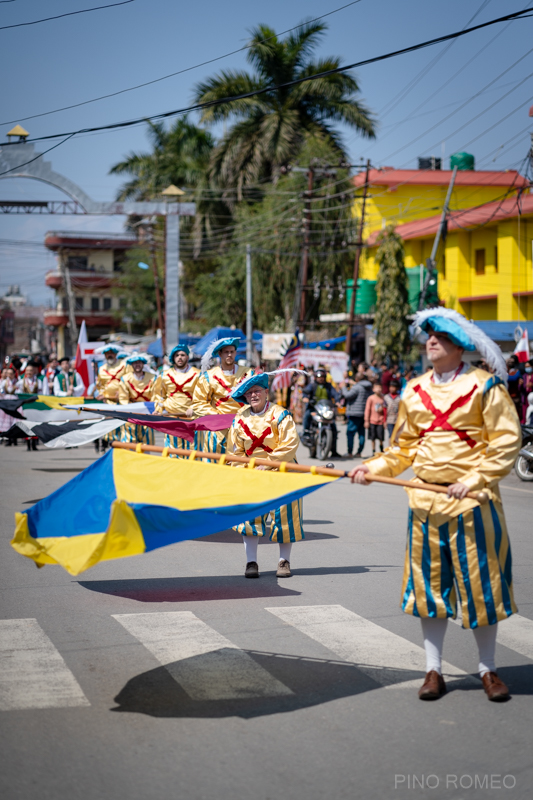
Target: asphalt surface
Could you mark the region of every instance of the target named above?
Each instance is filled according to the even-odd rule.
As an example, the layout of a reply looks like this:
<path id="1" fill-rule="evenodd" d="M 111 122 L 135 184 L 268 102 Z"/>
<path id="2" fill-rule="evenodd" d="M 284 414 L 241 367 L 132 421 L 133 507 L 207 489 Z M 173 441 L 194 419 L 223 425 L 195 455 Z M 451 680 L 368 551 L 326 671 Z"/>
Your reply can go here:
<path id="1" fill-rule="evenodd" d="M 244 580 L 244 549 L 237 534 L 228 531 L 133 558 L 101 564 L 75 579 L 56 566 L 39 569 L 12 550 L 13 516 L 71 479 L 96 457 L 90 445 L 74 450 L 28 452 L 20 446 L 0 449 L 2 503 L 0 511 L 1 585 L 0 633 L 14 630 L 20 647 L 15 665 L 5 651 L 0 683 L 13 671 L 23 679 L 43 669 L 43 689 L 38 676 L 19 702 L 29 707 L 0 711 L 0 796 L 5 800 L 171 800 L 232 800 L 238 798 L 301 800 L 433 797 L 440 798 L 530 797 L 533 783 L 532 748 L 533 637 L 532 538 L 533 486 L 508 475 L 502 489 L 513 549 L 515 592 L 520 614 L 510 636 L 496 648 L 499 671 L 514 695 L 508 704 L 489 704 L 475 676 L 477 660 L 473 634 L 449 623 L 444 656 L 455 675 L 448 694 L 434 704 L 417 700 L 422 640 L 419 622 L 399 610 L 407 509 L 405 492 L 386 486 L 357 487 L 343 479 L 307 497 L 304 506 L 306 541 L 293 547 L 291 580 L 276 579 L 277 546 L 263 543 L 259 547 L 260 580 Z M 65 707 L 44 707 L 52 678 Z M 16 697 L 22 685 L 16 679 L 7 696 Z M 156 631 L 171 631 L 163 645 Z"/>

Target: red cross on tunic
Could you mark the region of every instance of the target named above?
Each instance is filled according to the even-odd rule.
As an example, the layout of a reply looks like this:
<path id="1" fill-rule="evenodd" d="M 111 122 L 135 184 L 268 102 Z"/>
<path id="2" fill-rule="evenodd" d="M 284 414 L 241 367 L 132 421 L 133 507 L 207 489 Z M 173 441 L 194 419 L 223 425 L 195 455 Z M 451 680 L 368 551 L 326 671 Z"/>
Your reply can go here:
<path id="1" fill-rule="evenodd" d="M 453 431 L 464 441 L 472 448 L 476 445 L 476 442 L 470 437 L 466 431 L 455 428 L 451 425 L 448 419 L 453 412 L 467 404 L 478 387 L 475 384 L 468 394 L 458 397 L 446 411 L 441 411 L 435 407 L 428 393 L 422 389 L 420 385 L 416 385 L 413 389 L 419 396 L 425 407 L 433 414 L 435 418 L 429 427 L 421 431 L 420 438 L 437 428 L 448 431 Z"/>
<path id="2" fill-rule="evenodd" d="M 214 375 L 214 379 L 227 391 L 231 392 L 232 387 L 228 385 L 221 379 L 218 376 Z M 217 400 L 214 407 L 217 407 L 224 402 L 231 400 L 230 394 L 228 394 Z"/>
<path id="3" fill-rule="evenodd" d="M 131 391 L 135 392 L 136 396 L 133 401 L 141 400 L 146 401 L 150 401 L 151 398 L 144 395 L 144 392 L 149 388 L 150 384 L 149 384 L 140 391 L 138 391 L 135 387 L 130 381 L 126 381 Z"/>
<path id="4" fill-rule="evenodd" d="M 248 436 L 253 440 L 250 448 L 245 450 L 247 456 L 251 457 L 253 453 L 256 449 L 261 448 L 268 453 L 272 453 L 273 449 L 264 444 L 264 441 L 267 436 L 273 432 L 269 425 L 258 438 L 250 430 L 246 424 L 242 419 L 238 419 L 239 424 Z"/>
<path id="5" fill-rule="evenodd" d="M 192 400 L 192 395 L 187 391 L 183 388 L 191 381 L 192 381 L 195 376 L 194 374 L 182 384 L 178 384 L 171 375 L 167 372 L 167 376 L 174 385 L 175 389 L 170 393 L 169 398 L 180 392 L 182 393 Z"/>

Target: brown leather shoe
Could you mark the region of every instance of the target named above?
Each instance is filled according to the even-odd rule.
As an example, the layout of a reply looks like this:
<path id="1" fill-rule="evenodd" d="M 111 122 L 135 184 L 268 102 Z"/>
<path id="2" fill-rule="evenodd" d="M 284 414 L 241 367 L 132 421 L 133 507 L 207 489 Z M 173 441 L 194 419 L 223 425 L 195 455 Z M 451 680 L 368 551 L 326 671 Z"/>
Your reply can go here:
<path id="1" fill-rule="evenodd" d="M 245 578 L 259 578 L 258 566 L 257 562 L 247 562 L 245 572 L 244 574 Z"/>
<path id="2" fill-rule="evenodd" d="M 290 562 L 284 559 L 279 561 L 276 576 L 279 578 L 288 578 L 292 576 L 290 568 Z"/>
<path id="3" fill-rule="evenodd" d="M 488 672 L 483 675 L 481 679 L 483 684 L 483 687 L 490 701 L 497 702 L 504 702 L 511 698 L 508 687 L 505 685 L 496 672 Z"/>
<path id="4" fill-rule="evenodd" d="M 418 693 L 419 698 L 422 700 L 435 700 L 440 698 L 447 691 L 444 679 L 436 670 L 431 670 L 426 674 L 424 682 Z"/>

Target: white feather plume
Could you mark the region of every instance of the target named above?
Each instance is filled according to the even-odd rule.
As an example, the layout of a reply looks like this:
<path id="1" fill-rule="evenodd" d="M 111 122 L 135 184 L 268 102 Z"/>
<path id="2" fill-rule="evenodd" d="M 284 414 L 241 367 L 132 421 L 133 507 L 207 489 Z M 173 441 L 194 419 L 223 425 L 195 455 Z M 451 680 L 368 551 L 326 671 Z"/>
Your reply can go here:
<path id="1" fill-rule="evenodd" d="M 224 338 L 213 341 L 204 354 L 201 359 L 201 372 L 207 371 L 210 367 L 213 356 L 213 352 L 218 345 L 223 341 L 225 337 Z"/>
<path id="2" fill-rule="evenodd" d="M 293 368 L 280 368 L 282 369 L 277 369 L 273 371 L 264 373 L 270 376 L 272 375 L 276 375 L 287 372 L 302 374 L 307 376 L 311 375 L 307 371 L 299 369 Z"/>
<path id="3" fill-rule="evenodd" d="M 422 323 L 431 317 L 438 316 L 449 319 L 456 323 L 463 329 L 487 364 L 502 381 L 507 385 L 507 373 L 506 364 L 500 347 L 486 334 L 476 325 L 454 310 L 442 307 L 424 309 L 416 313 L 414 319 L 414 325 L 420 328 Z"/>

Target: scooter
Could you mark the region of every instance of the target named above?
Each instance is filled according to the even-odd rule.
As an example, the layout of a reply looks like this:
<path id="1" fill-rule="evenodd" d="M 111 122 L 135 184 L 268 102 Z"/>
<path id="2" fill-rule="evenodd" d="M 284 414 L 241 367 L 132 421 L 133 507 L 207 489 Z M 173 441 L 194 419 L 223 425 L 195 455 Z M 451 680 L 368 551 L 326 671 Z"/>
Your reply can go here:
<path id="1" fill-rule="evenodd" d="M 517 475 L 522 481 L 533 481 L 533 425 L 522 425 L 522 447 L 515 462 L 514 468 Z"/>
<path id="2" fill-rule="evenodd" d="M 303 442 L 309 449 L 310 457 L 325 461 L 328 457 L 332 449 L 334 440 L 334 428 L 336 412 L 334 404 L 330 400 L 322 399 L 316 402 L 314 409 L 311 413 L 311 424 L 309 429 Z"/>

